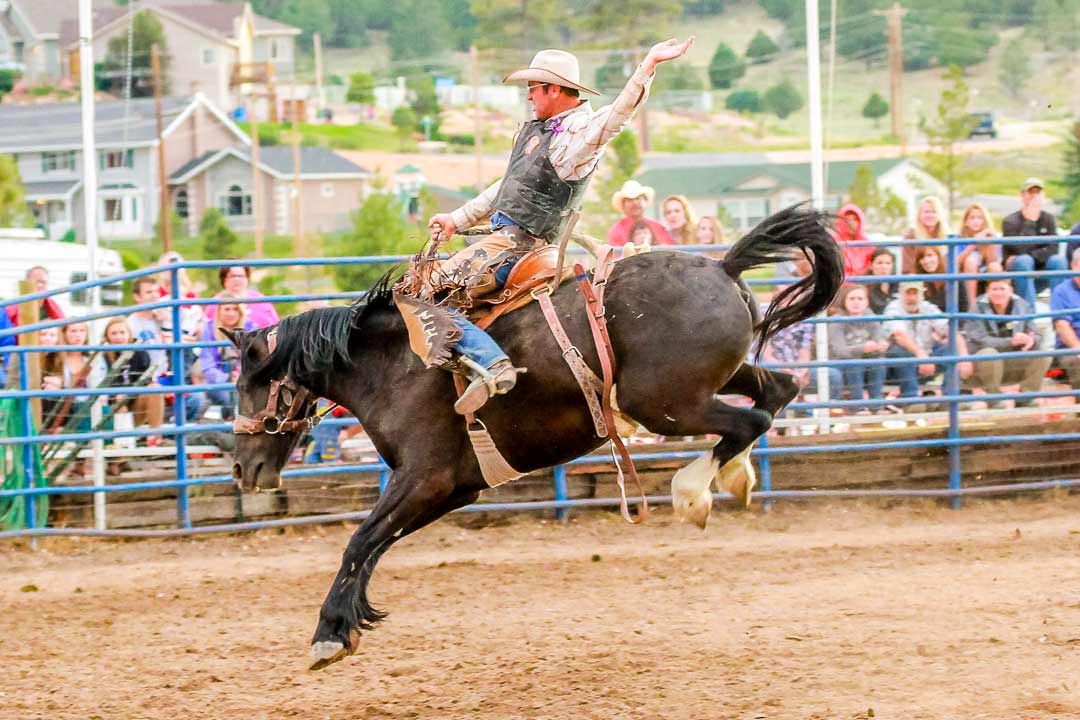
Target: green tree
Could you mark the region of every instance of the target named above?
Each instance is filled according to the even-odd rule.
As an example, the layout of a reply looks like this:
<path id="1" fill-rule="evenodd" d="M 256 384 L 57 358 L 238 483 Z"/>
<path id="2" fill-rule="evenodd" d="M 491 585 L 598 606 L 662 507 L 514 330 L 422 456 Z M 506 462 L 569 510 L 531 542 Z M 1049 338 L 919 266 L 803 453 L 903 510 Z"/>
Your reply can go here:
<path id="1" fill-rule="evenodd" d="M 631 68 L 624 53 L 615 52 L 609 54 L 603 64 L 596 68 L 594 76 L 595 87 L 600 90 L 619 90 L 625 85 L 628 78 L 627 70 Z"/>
<path id="2" fill-rule="evenodd" d="M 900 232 L 906 223 L 906 206 L 902 199 L 890 190 L 880 190 L 876 176 L 871 165 L 866 163 L 856 166 L 852 184 L 848 192 L 850 202 L 860 207 L 864 212 L 867 226 L 886 232 Z"/>
<path id="3" fill-rule="evenodd" d="M 324 39 L 328 45 L 335 47 L 352 48 L 367 47 L 370 43 L 367 23 L 369 19 L 368 8 L 357 6 L 371 3 L 359 3 L 355 0 L 328 0 L 328 7 L 331 20 L 332 31 L 330 36 Z"/>
<path id="4" fill-rule="evenodd" d="M 440 122 L 441 108 L 438 101 L 435 89 L 434 77 L 429 74 L 414 74 L 407 79 L 406 83 L 408 88 L 415 94 L 411 107 L 416 116 L 416 122 L 421 123 L 425 117 L 431 118 L 431 126 L 430 131 L 433 138 L 437 135 Z"/>
<path id="5" fill-rule="evenodd" d="M 157 17 L 151 11 L 141 11 L 134 15 L 131 36 L 131 53 L 132 97 L 152 96 L 153 92 L 151 58 L 151 49 L 154 44 L 158 45 L 161 57 L 162 95 L 169 95 L 168 69 L 171 63 L 163 28 Z M 102 77 L 108 81 L 114 93 L 122 94 L 125 88 L 128 49 L 128 36 L 126 32 L 109 39 L 106 56 L 102 64 Z"/>
<path id="6" fill-rule="evenodd" d="M 199 234 L 202 241 L 203 259 L 224 259 L 236 256 L 238 238 L 219 209 L 210 207 L 205 213 L 200 223 Z"/>
<path id="7" fill-rule="evenodd" d="M 766 90 L 762 98 L 763 105 L 765 109 L 775 114 L 782 120 L 802 108 L 804 103 L 801 95 L 790 80 L 786 79 L 779 83 L 772 86 Z"/>
<path id="8" fill-rule="evenodd" d="M 417 125 L 417 118 L 415 113 L 411 107 L 403 105 L 395 109 L 392 114 L 391 121 L 397 132 L 400 141 L 403 148 L 407 143 L 408 139 L 416 129 Z"/>
<path id="9" fill-rule="evenodd" d="M 943 76 L 948 84 L 942 91 L 934 115 L 920 118 L 919 127 L 926 135 L 932 150 L 926 157 L 927 171 L 943 183 L 948 191 L 948 211 L 952 213 L 959 182 L 959 171 L 962 159 L 956 150 L 956 143 L 967 139 L 976 122 L 969 114 L 970 89 L 963 77 L 963 68 L 952 65 Z"/>
<path id="10" fill-rule="evenodd" d="M 880 118 L 889 113 L 889 104 L 883 99 L 879 93 L 873 92 L 862 108 L 862 116 L 873 121 L 875 126 L 878 127 Z"/>
<path id="11" fill-rule="evenodd" d="M 32 218 L 25 200 L 25 191 L 20 176 L 18 166 L 13 157 L 9 155 L 0 155 L 0 227 L 24 227 L 32 224 Z"/>
<path id="12" fill-rule="evenodd" d="M 332 253 L 338 256 L 367 256 L 407 254 L 418 250 L 419 240 L 410 236 L 409 227 L 404 218 L 403 208 L 393 195 L 383 192 L 377 192 L 368 196 L 359 209 L 354 213 L 352 230 L 330 245 Z M 368 289 L 386 271 L 386 267 L 369 264 L 357 265 L 336 265 L 333 270 L 335 282 L 339 289 L 346 291 Z"/>
<path id="13" fill-rule="evenodd" d="M 475 20 L 475 41 L 478 47 L 512 50 L 519 62 L 527 63 L 536 50 L 552 45 L 557 39 L 558 29 L 569 25 L 571 10 L 567 3 L 550 2 L 546 0 L 469 0 L 469 8 Z"/>
<path id="14" fill-rule="evenodd" d="M 725 108 L 733 111 L 747 113 L 760 113 L 763 109 L 761 97 L 757 91 L 750 89 L 732 91 L 725 99 Z"/>
<path id="15" fill-rule="evenodd" d="M 1064 176 L 1062 182 L 1066 190 L 1069 204 L 1080 208 L 1080 121 L 1075 121 L 1072 126 L 1067 139 L 1064 157 Z M 1080 222 L 1080 217 L 1076 218 Z"/>
<path id="16" fill-rule="evenodd" d="M 669 27 L 682 15 L 682 0 L 623 0 L 617 3 L 606 0 L 580 0 L 580 5 L 572 15 L 572 26 L 588 34 L 594 43 L 622 48 L 647 48 L 669 36 Z M 642 53 L 633 59 L 641 60 Z"/>
<path id="17" fill-rule="evenodd" d="M 653 84 L 653 92 L 672 91 L 699 91 L 706 90 L 701 68 L 683 61 L 666 64 L 662 72 L 658 72 Z"/>
<path id="18" fill-rule="evenodd" d="M 1014 98 L 1019 98 L 1022 90 L 1031 77 L 1032 73 L 1028 53 L 1021 38 L 1017 37 L 1012 40 L 1005 46 L 1001 60 L 999 79 L 1002 84 Z"/>
<path id="19" fill-rule="evenodd" d="M 335 28 L 330 4 L 325 0 L 284 0 L 279 11 L 275 17 L 285 23 L 299 28 L 303 31 L 300 37 L 301 44 L 307 47 L 311 47 L 313 34 L 317 32 L 324 38 L 333 38 Z"/>
<path id="20" fill-rule="evenodd" d="M 18 71 L 11 69 L 0 69 L 0 97 L 11 91 L 21 75 Z"/>
<path id="21" fill-rule="evenodd" d="M 805 6 L 803 0 L 759 0 L 760 5 L 770 17 L 781 21 L 787 23 L 797 19 L 801 21 L 804 14 L 804 10 Z"/>
<path id="22" fill-rule="evenodd" d="M 726 43 L 720 43 L 713 55 L 708 68 L 708 73 L 711 85 L 715 89 L 726 89 L 745 74 L 746 66 L 744 61 Z"/>
<path id="23" fill-rule="evenodd" d="M 387 42 L 391 50 L 391 56 L 393 60 L 427 59 L 442 56 L 449 48 L 451 31 L 443 3 L 432 3 L 425 0 L 396 0 L 392 4 L 393 9 Z"/>
<path id="24" fill-rule="evenodd" d="M 375 97 L 374 93 L 375 81 L 374 77 L 370 73 L 362 71 L 357 71 L 350 76 L 349 84 L 346 97 L 346 101 L 363 104 L 371 104 L 375 102 Z"/>
<path id="25" fill-rule="evenodd" d="M 772 59 L 779 49 L 775 42 L 762 30 L 758 30 L 748 45 L 746 52 L 746 56 L 752 63 L 757 64 L 765 63 Z"/>
<path id="26" fill-rule="evenodd" d="M 580 225 L 586 232 L 601 238 L 605 237 L 609 227 L 621 217 L 621 213 L 614 210 L 611 204 L 611 196 L 640 169 L 641 156 L 636 136 L 630 129 L 621 131 L 609 144 L 607 157 L 609 161 L 601 164 L 592 185 L 595 189 L 595 200 L 586 201 Z"/>

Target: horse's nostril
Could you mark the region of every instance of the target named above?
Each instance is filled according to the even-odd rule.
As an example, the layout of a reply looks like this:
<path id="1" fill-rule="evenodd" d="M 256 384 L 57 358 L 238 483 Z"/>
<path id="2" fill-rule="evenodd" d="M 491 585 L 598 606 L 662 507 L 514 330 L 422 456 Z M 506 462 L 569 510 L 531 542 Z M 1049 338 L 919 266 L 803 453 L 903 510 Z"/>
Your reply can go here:
<path id="1" fill-rule="evenodd" d="M 241 483 L 242 479 L 242 466 L 238 463 L 234 463 L 232 470 L 232 476 L 234 480 L 237 484 Z"/>

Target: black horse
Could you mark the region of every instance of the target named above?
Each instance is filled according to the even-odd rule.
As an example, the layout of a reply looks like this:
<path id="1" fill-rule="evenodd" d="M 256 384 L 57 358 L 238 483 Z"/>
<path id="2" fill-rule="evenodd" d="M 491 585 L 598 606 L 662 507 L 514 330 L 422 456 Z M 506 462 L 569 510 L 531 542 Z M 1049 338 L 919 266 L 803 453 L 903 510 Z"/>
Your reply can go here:
<path id="1" fill-rule="evenodd" d="M 793 378 L 745 363 L 756 335 L 761 347 L 775 332 L 827 308 L 843 280 L 842 257 L 822 214 L 795 206 L 769 217 L 733 246 L 723 262 L 686 253 L 656 251 L 623 259 L 614 266 L 605 294 L 606 315 L 616 361 L 616 396 L 619 409 L 652 432 L 672 436 L 714 434 L 722 436 L 711 452 L 681 471 L 673 482 L 676 510 L 703 526 L 710 510 L 712 477 L 748 500 L 752 477 L 738 484 L 731 477 L 751 468 L 747 459 L 752 442 L 770 427 L 774 416 L 797 394 Z M 452 511 L 475 501 L 486 486 L 467 436 L 464 420 L 451 409 L 455 396 L 451 373 L 424 367 L 410 349 L 405 326 L 394 304 L 387 275 L 357 305 L 309 311 L 283 320 L 276 328 L 232 335 L 240 351 L 239 412 L 258 421 L 238 434 L 233 473 L 242 489 L 273 489 L 320 396 L 341 404 L 358 418 L 392 473 L 388 487 L 347 545 L 339 571 L 323 604 L 312 642 L 317 668 L 357 651 L 360 631 L 370 629 L 385 616 L 369 604 L 365 589 L 380 556 L 395 542 Z M 478 415 L 512 468 L 525 472 L 565 463 L 602 445 L 582 395 L 536 303 L 496 320 L 489 331 L 517 365 L 528 367 L 511 393 L 490 400 Z M 804 255 L 813 268 L 810 274 L 778 293 L 762 317 L 739 276 L 747 269 Z M 578 285 L 562 284 L 552 298 L 567 332 L 596 373 L 600 368 Z M 752 409 L 724 404 L 718 394 L 739 394 L 753 399 Z"/>

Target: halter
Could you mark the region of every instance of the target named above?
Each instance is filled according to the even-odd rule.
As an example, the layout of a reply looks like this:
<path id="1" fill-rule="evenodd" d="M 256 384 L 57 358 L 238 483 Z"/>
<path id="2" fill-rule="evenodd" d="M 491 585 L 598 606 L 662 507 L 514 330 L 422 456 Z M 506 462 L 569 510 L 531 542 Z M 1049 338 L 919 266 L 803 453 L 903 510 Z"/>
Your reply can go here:
<path id="1" fill-rule="evenodd" d="M 272 435 L 310 430 L 317 426 L 326 414 L 338 407 L 336 402 L 311 415 L 301 416 L 306 405 L 318 398 L 310 391 L 287 376 L 271 381 L 266 407 L 251 418 L 238 413 L 234 418 L 233 434 L 255 434 L 264 433 Z M 268 333 L 267 339 L 270 354 L 275 350 L 277 330 Z M 280 399 L 284 399 L 288 406 L 284 415 L 279 414 L 278 408 Z"/>

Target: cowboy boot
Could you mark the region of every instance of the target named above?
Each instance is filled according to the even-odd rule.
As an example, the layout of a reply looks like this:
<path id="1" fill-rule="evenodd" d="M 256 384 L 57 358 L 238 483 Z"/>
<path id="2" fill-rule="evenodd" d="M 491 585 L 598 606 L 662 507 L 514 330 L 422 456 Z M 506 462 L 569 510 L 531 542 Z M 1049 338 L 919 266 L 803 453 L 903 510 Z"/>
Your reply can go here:
<path id="1" fill-rule="evenodd" d="M 485 370 L 467 365 L 471 382 L 454 404 L 454 408 L 457 413 L 463 415 L 475 413 L 494 395 L 508 393 L 516 383 L 516 376 L 520 369 L 513 366 L 509 359 L 501 359 Z"/>

